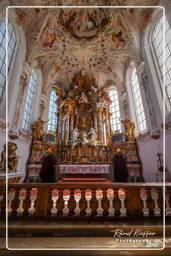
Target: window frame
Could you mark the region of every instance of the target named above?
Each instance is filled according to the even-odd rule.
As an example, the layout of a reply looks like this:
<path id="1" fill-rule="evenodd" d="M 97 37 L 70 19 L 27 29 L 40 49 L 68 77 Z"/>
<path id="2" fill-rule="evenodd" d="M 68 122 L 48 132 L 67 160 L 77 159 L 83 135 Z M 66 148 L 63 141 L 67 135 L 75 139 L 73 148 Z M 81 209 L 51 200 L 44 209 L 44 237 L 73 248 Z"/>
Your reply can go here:
<path id="1" fill-rule="evenodd" d="M 135 115 L 136 125 L 137 123 L 136 127 L 137 125 L 138 134 L 143 134 L 147 132 L 148 131 L 147 118 L 145 110 L 145 108 L 142 95 L 142 91 L 140 85 L 136 67 L 134 67 L 131 69 L 130 76 L 130 85 L 131 93 L 131 97 L 133 101 L 133 106 Z M 140 93 L 139 98 L 141 102 L 138 107 L 136 106 L 135 99 L 135 95 L 133 89 L 133 82 L 132 84 L 133 77 L 133 73 L 134 71 L 137 79 L 139 92 Z M 139 114 L 137 112 L 137 108 L 140 106 L 142 106 L 142 110 L 140 114 L 142 114 L 143 112 L 144 118 L 141 122 L 141 124 L 144 120 L 145 122 L 145 129 L 143 130 L 140 129 L 140 125 L 138 117 Z"/>
<path id="2" fill-rule="evenodd" d="M 57 100 L 58 96 L 56 94 L 55 90 L 51 90 L 49 96 L 48 112 L 47 114 L 48 118 L 47 128 L 47 132 L 52 132 L 50 131 L 55 132 L 56 132 L 58 123 L 58 119 L 57 115 L 56 118 L 55 122 L 56 120 L 56 125 L 55 125 L 51 124 L 54 122 L 49 122 L 49 118 L 51 103 L 51 97 L 52 93 L 54 93 L 56 97 L 55 98 L 57 99 L 52 102 L 56 105 L 56 112 L 57 114 L 58 109 L 58 105 L 54 102 Z M 55 130 L 50 129 L 49 131 L 48 126 L 52 126 L 50 127 L 54 126 L 54 127 L 56 126 L 56 130 Z M 51 111 L 52 115 L 52 117 L 55 112 Z"/>
<path id="3" fill-rule="evenodd" d="M 161 101 L 163 102 L 164 96 L 163 94 L 165 94 L 165 105 L 168 112 L 170 112 L 171 110 L 171 98 L 169 101 L 169 99 L 165 84 L 163 83 L 165 82 L 163 78 L 163 74 L 165 78 L 166 74 L 166 73 L 164 74 L 164 67 L 162 71 L 160 68 L 158 58 L 156 52 L 153 41 L 153 36 L 154 30 L 156 26 L 156 25 L 161 18 L 163 18 L 164 22 L 167 21 L 170 29 L 171 31 L 171 27 L 168 21 L 167 17 L 164 17 L 166 16 L 159 14 L 155 19 L 151 28 L 150 29 L 149 37 L 149 41 L 151 48 L 150 46 L 150 51 L 152 56 L 151 56 L 152 58 L 155 71 L 158 82 L 158 89 L 160 93 L 161 97 Z M 165 31 L 163 30 L 163 39 L 166 35 L 166 33 L 164 34 Z M 163 47 L 162 49 L 165 50 L 161 52 L 167 51 L 166 50 L 166 48 L 164 49 L 164 45 L 163 43 Z M 165 45 L 166 46 L 167 46 L 167 41 Z M 166 66 L 166 61 L 165 64 Z M 163 62 L 164 64 L 164 61 Z M 152 73 L 152 70 L 151 71 Z"/>
<path id="4" fill-rule="evenodd" d="M 112 102 L 110 106 L 109 105 L 111 115 L 110 118 L 110 122 L 112 134 L 113 133 L 117 131 L 122 132 L 122 128 L 121 121 L 118 122 L 118 119 L 121 120 L 121 111 L 119 97 L 118 89 L 115 87 L 111 87 L 109 91 L 109 95 L 110 99 Z M 117 99 L 113 99 L 112 101 L 112 96 L 110 94 L 112 91 L 117 93 L 114 95 L 113 96 L 117 95 Z M 118 111 L 111 112 L 113 111 L 111 110 L 112 108 L 116 109 L 114 108 L 118 107 Z M 114 127 L 115 125 L 118 128 L 119 125 L 119 129 L 115 129 Z M 111 105 L 115 102 L 119 102 L 118 103 L 113 105 L 113 106 Z M 114 124 L 113 120 L 116 120 L 116 123 Z M 116 113 L 119 113 L 119 115 L 116 115 Z M 113 114 L 113 119 L 112 117 Z"/>
<path id="5" fill-rule="evenodd" d="M 2 36 L 2 39 L 0 47 L 2 46 L 4 40 L 5 42 L 5 49 L 3 48 L 5 50 L 4 53 L 4 57 L 2 61 L 2 64 L 0 72 L 3 75 L 5 78 L 3 86 L 1 86 L 2 90 L 0 94 L 0 100 L 1 102 L 5 91 L 6 83 L 6 38 L 7 34 L 6 25 L 6 20 L 4 19 L 1 20 L 1 25 L 4 24 L 5 28 L 5 30 L 1 32 Z M 13 49 L 8 43 L 8 48 L 9 46 L 12 50 L 11 54 L 12 52 L 10 59 L 8 55 L 8 72 L 10 72 L 12 68 L 13 62 L 14 61 L 17 49 L 18 42 L 18 38 L 15 27 L 11 21 L 9 19 L 8 22 L 10 25 L 12 29 L 11 31 L 10 29 L 10 37 L 9 36 L 7 37 L 10 38 L 9 44 L 11 41 L 11 38 L 14 38 L 14 42 Z M 4 66 L 5 68 L 4 76 L 1 72 L 1 71 Z M 8 28 L 8 33 L 9 34 L 9 26 Z"/>
<path id="6" fill-rule="evenodd" d="M 32 117 L 34 102 L 36 94 L 37 89 L 38 77 L 37 72 L 35 68 L 34 67 L 31 71 L 31 73 L 29 79 L 28 86 L 25 98 L 23 112 L 21 125 L 22 131 L 26 132 L 27 134 L 30 130 L 31 126 Z M 35 77 L 35 79 L 32 79 L 32 75 L 34 71 Z M 28 118 L 24 119 L 25 111 Z M 28 124 L 27 126 L 27 128 L 25 124 L 24 126 L 24 122 Z M 30 85 L 33 85 L 33 86 L 30 90 Z M 34 86 L 32 82 L 32 81 L 35 81 Z M 30 101 L 31 95 L 32 96 L 31 103 Z M 28 115 L 28 107 L 30 112 Z M 26 129 L 24 128 L 26 127 Z"/>

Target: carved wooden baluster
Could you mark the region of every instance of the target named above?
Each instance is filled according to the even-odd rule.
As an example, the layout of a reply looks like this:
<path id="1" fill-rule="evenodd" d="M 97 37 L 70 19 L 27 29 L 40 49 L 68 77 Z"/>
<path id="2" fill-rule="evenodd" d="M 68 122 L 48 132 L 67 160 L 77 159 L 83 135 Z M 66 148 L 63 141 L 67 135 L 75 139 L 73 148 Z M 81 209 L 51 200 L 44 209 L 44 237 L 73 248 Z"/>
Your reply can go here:
<path id="1" fill-rule="evenodd" d="M 103 211 L 102 207 L 101 202 L 103 198 L 103 190 L 99 189 L 97 189 L 96 192 L 96 198 L 98 201 L 97 216 L 103 216 Z"/>
<path id="2" fill-rule="evenodd" d="M 79 189 L 75 189 L 74 192 L 74 198 L 76 202 L 76 209 L 75 207 L 74 212 L 76 216 L 80 216 L 80 214 L 81 210 L 79 206 L 79 202 L 81 198 L 81 190 Z"/>
<path id="3" fill-rule="evenodd" d="M 19 193 L 19 202 L 20 200 L 19 206 L 17 210 L 17 216 L 21 216 L 23 213 L 24 212 L 23 203 L 26 197 L 26 189 L 24 188 L 22 188 Z"/>
<path id="4" fill-rule="evenodd" d="M 121 216 L 126 216 L 127 214 L 126 215 L 125 201 L 126 196 L 124 188 L 119 188 L 118 192 L 118 196 L 121 202 L 120 215 Z"/>
<path id="5" fill-rule="evenodd" d="M 92 210 L 90 206 L 90 202 L 92 198 L 92 191 L 90 189 L 86 189 L 88 190 L 85 190 L 85 198 L 87 202 L 86 215 L 87 216 L 91 216 Z"/>
<path id="6" fill-rule="evenodd" d="M 113 206 L 114 192 L 114 190 L 112 189 L 108 189 L 107 192 L 107 197 L 109 201 L 109 207 L 108 212 L 109 212 L 108 216 L 115 216 L 115 210 Z"/>
<path id="7" fill-rule="evenodd" d="M 59 190 L 58 189 L 54 189 L 53 188 L 52 193 L 51 197 L 52 195 L 53 206 L 51 210 L 51 215 L 54 216 L 56 215 L 57 211 L 56 203 L 59 197 Z"/>
<path id="8" fill-rule="evenodd" d="M 37 198 L 38 192 L 37 188 L 32 188 L 30 194 L 30 198 L 31 204 L 29 209 L 28 210 L 29 216 L 35 215 L 34 214 L 35 210 L 34 203 L 35 205 L 35 201 Z"/>
<path id="9" fill-rule="evenodd" d="M 143 209 L 142 209 L 144 217 L 145 216 L 149 216 L 149 210 L 147 206 L 147 190 L 145 188 L 141 188 L 140 191 L 140 197 L 143 202 Z"/>
<path id="10" fill-rule="evenodd" d="M 63 215 L 66 216 L 69 214 L 68 202 L 70 198 L 70 190 L 66 190 L 68 189 L 64 190 L 63 191 L 63 195 L 64 203 L 64 207 L 62 211 L 63 211 Z"/>
<path id="11" fill-rule="evenodd" d="M 9 190 L 8 197 L 8 215 L 10 216 L 11 215 L 13 210 L 12 207 L 12 201 L 14 200 L 15 196 L 15 189 L 13 188 Z"/>
<path id="12" fill-rule="evenodd" d="M 158 206 L 158 192 L 156 188 L 151 188 L 151 196 L 153 200 L 155 205 L 154 210 L 154 215 L 156 216 L 160 216 L 161 214 L 160 210 Z"/>
<path id="13" fill-rule="evenodd" d="M 166 216 L 171 216 L 171 208 L 169 204 L 169 201 L 170 197 L 168 189 L 166 189 L 166 193 L 165 197 L 166 201 Z"/>

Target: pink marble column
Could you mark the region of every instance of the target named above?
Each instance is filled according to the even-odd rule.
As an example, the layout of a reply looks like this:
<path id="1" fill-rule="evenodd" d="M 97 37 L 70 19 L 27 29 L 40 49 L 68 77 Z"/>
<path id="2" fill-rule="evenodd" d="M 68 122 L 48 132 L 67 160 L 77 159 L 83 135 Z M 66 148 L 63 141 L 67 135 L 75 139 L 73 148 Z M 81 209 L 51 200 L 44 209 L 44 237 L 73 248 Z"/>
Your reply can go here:
<path id="1" fill-rule="evenodd" d="M 110 138 L 110 126 L 109 122 L 110 122 L 108 118 L 107 119 L 105 125 L 106 123 L 106 139 L 107 145 L 108 145 Z"/>
<path id="2" fill-rule="evenodd" d="M 60 113 L 58 116 L 58 124 L 57 135 L 57 139 L 60 146 L 61 144 L 62 130 L 62 119 Z"/>
<path id="3" fill-rule="evenodd" d="M 98 126 L 99 130 L 98 128 L 99 132 L 99 138 L 100 142 L 104 143 L 103 142 L 103 133 L 102 120 L 102 115 L 103 114 L 99 113 L 98 120 Z"/>
<path id="4" fill-rule="evenodd" d="M 94 114 L 94 128 L 97 135 L 97 139 L 98 137 L 98 123 L 97 116 L 98 115 Z"/>
<path id="5" fill-rule="evenodd" d="M 65 145 L 67 145 L 69 141 L 69 115 L 67 115 L 65 122 L 64 135 L 64 141 Z"/>
<path id="6" fill-rule="evenodd" d="M 69 138 L 72 139 L 72 136 L 74 128 L 74 120 L 73 116 L 70 116 L 70 125 Z"/>

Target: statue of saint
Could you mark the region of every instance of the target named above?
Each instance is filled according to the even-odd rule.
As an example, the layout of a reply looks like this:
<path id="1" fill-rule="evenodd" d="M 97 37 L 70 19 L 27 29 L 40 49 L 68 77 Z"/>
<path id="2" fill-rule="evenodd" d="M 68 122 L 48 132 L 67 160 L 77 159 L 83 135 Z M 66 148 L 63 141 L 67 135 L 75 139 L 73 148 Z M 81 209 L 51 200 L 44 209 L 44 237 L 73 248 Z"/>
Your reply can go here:
<path id="1" fill-rule="evenodd" d="M 78 139 L 79 135 L 78 128 L 76 128 L 73 130 L 72 139 L 72 144 L 73 148 L 77 143 L 78 145 Z"/>
<path id="2" fill-rule="evenodd" d="M 42 141 L 43 139 L 44 133 L 43 128 L 44 124 L 48 121 L 44 121 L 40 119 L 37 121 L 32 123 L 31 127 L 32 129 L 32 136 L 34 141 Z"/>
<path id="3" fill-rule="evenodd" d="M 122 120 L 121 123 L 123 124 L 125 132 L 126 140 L 129 141 L 130 141 L 135 138 L 135 126 L 134 122 L 130 121 L 132 120 L 127 119 L 126 120 Z"/>
<path id="4" fill-rule="evenodd" d="M 97 140 L 97 135 L 94 129 L 95 128 L 91 128 L 89 133 L 90 137 L 90 140 L 94 142 Z"/>
<path id="5" fill-rule="evenodd" d="M 18 165 L 18 158 L 20 158 L 16 155 L 17 145 L 14 143 L 10 142 L 9 141 L 7 145 L 8 149 L 8 172 L 13 172 L 13 173 L 17 171 L 16 169 Z M 6 170 L 6 143 L 4 146 L 4 149 L 1 154 L 0 168 L 0 172 L 5 172 Z"/>
<path id="6" fill-rule="evenodd" d="M 85 145 L 89 142 L 87 138 L 87 134 L 84 130 L 81 135 L 82 139 L 81 137 L 82 141 L 82 144 Z"/>

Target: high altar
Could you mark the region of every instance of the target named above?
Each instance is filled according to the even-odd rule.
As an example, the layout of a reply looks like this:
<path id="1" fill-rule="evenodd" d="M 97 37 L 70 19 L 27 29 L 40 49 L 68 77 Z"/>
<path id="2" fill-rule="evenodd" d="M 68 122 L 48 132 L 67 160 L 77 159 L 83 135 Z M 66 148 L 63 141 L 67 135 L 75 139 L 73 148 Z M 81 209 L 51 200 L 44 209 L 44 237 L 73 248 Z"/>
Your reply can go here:
<path id="1" fill-rule="evenodd" d="M 128 173 L 128 181 L 137 181 L 142 179 L 141 174 L 141 164 L 138 155 L 135 136 L 134 135 L 134 123 L 129 120 L 122 121 L 124 132 L 122 133 L 118 131 L 112 133 L 110 121 L 110 107 L 111 101 L 108 94 L 109 88 L 99 87 L 96 83 L 94 78 L 83 70 L 75 75 L 69 88 L 65 89 L 64 88 L 54 87 L 57 95 L 57 99 L 56 103 L 58 107 L 57 116 L 57 128 L 56 133 L 50 132 L 45 134 L 43 127 L 46 122 L 42 120 L 38 120 L 32 124 L 32 142 L 27 167 L 27 181 L 34 181 L 38 179 L 42 167 L 43 161 L 48 155 L 52 156 L 54 161 L 56 181 L 60 181 L 66 178 L 80 178 L 91 177 L 95 180 L 99 178 L 106 178 L 106 181 L 113 181 L 113 169 L 114 171 L 113 160 L 116 155 L 121 155 L 125 156 Z"/>

